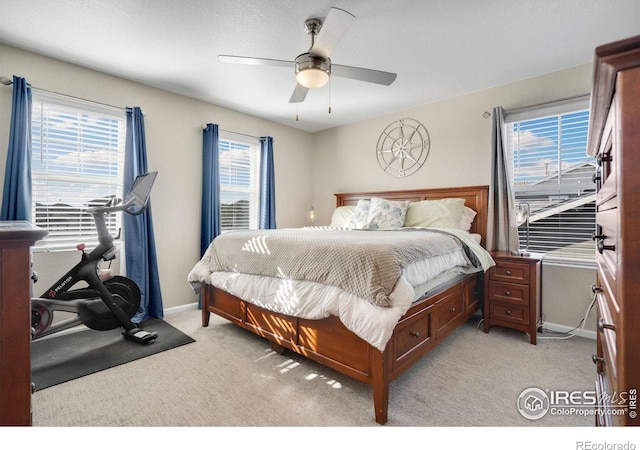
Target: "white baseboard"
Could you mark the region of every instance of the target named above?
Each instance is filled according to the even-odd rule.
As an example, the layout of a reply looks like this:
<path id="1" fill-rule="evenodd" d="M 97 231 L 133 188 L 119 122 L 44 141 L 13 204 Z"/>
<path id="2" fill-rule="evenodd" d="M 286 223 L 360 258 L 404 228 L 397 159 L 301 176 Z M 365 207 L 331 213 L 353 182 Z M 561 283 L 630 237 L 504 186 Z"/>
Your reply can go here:
<path id="1" fill-rule="evenodd" d="M 198 302 L 193 302 L 195 303 L 191 303 L 170 308 L 164 309 L 164 315 L 168 315 L 184 311 L 198 308 Z"/>
<path id="2" fill-rule="evenodd" d="M 545 322 L 543 325 L 543 328 L 552 331 L 563 333 L 567 333 L 575 328 L 558 324 Z M 592 339 L 597 339 L 597 333 L 594 331 L 580 329 L 572 331 L 572 334 L 582 337 Z M 538 338 L 543 337 L 539 335 Z"/>

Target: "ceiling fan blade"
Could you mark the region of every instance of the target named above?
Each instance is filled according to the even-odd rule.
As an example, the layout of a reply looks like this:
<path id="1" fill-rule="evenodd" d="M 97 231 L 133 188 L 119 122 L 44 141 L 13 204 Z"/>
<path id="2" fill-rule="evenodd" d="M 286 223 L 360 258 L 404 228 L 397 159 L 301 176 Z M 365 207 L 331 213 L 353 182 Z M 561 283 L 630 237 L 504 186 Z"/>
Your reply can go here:
<path id="1" fill-rule="evenodd" d="M 278 60 L 274 59 L 260 58 L 237 56 L 227 55 L 219 55 L 218 60 L 222 62 L 229 63 L 252 65 L 273 66 L 290 68 L 294 68 L 295 64 L 293 61 Z"/>
<path id="2" fill-rule="evenodd" d="M 389 86 L 395 81 L 397 74 L 393 73 L 376 70 L 361 68 L 357 67 L 332 64 L 331 67 L 331 75 L 334 76 L 346 78 L 378 84 Z"/>
<path id="3" fill-rule="evenodd" d="M 329 58 L 331 52 L 342 38 L 349 28 L 355 19 L 355 16 L 348 12 L 339 8 L 331 7 L 323 23 L 319 33 L 316 37 L 313 45 L 309 52 L 314 55 L 320 56 L 324 58 Z"/>
<path id="4" fill-rule="evenodd" d="M 289 103 L 299 103 L 304 101 L 309 90 L 309 89 L 299 84 L 296 84 L 296 86 L 289 101 Z"/>

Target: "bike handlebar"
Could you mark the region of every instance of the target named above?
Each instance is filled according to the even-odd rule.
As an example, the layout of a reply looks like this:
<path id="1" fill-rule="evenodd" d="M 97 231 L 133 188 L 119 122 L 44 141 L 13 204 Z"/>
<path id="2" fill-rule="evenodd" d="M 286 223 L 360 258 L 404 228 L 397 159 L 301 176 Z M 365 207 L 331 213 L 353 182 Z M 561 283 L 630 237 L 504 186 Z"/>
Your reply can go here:
<path id="1" fill-rule="evenodd" d="M 150 192 L 158 172 L 150 172 L 143 175 L 139 175 L 134 182 L 123 204 L 111 206 L 102 206 L 90 208 L 88 211 L 95 215 L 98 214 L 119 211 L 124 211 L 132 215 L 139 215 L 143 213 L 146 208 L 148 201 Z"/>
<path id="2" fill-rule="evenodd" d="M 126 212 L 132 215 L 138 215 L 143 213 L 147 205 L 147 201 L 137 210 L 132 209 L 135 206 L 136 202 L 134 198 L 131 198 L 128 202 L 113 206 L 103 206 L 88 208 L 87 211 L 92 214 L 102 214 L 111 212 L 122 211 Z"/>

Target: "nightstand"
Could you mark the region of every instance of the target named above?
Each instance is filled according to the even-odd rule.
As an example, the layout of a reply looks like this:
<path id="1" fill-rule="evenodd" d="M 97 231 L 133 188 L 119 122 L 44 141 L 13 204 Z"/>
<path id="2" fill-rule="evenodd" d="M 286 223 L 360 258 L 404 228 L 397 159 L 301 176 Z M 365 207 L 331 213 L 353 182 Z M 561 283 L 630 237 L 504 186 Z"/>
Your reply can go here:
<path id="1" fill-rule="evenodd" d="M 531 344 L 535 345 L 541 304 L 541 268 L 542 254 L 532 253 L 525 255 L 514 255 L 508 252 L 500 251 L 492 251 L 491 254 L 496 264 L 488 272 L 488 278 L 485 284 L 484 307 L 484 332 L 488 333 L 491 326 L 498 326 L 507 327 L 529 333 Z"/>

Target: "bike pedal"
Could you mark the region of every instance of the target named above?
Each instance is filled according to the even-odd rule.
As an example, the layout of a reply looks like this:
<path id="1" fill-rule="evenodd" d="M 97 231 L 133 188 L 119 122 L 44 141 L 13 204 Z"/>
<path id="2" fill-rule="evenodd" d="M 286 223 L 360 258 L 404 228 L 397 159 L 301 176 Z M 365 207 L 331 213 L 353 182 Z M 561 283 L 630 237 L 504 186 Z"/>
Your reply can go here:
<path id="1" fill-rule="evenodd" d="M 137 328 L 129 330 L 124 330 L 123 335 L 128 339 L 141 344 L 151 344 L 158 336 L 157 332 L 150 332 Z"/>

